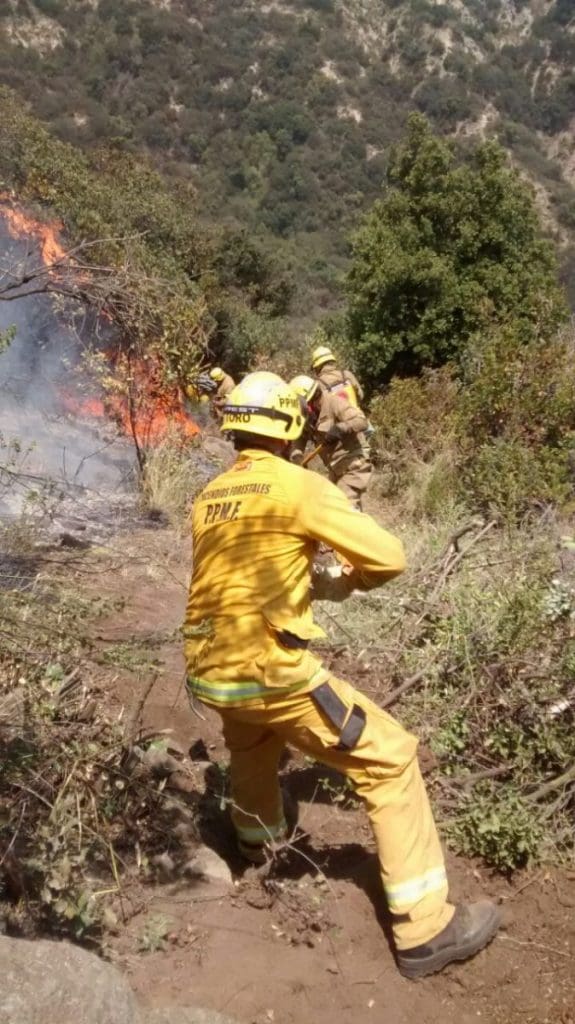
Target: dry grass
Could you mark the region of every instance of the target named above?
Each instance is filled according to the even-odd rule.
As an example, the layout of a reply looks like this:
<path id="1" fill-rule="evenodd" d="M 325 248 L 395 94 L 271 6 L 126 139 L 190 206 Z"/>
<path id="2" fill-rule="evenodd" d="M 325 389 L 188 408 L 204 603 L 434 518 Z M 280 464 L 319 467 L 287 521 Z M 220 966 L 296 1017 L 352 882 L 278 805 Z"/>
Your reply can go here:
<path id="1" fill-rule="evenodd" d="M 100 552 L 37 552 L 34 561 L 27 552 L 7 545 L 13 534 L 0 537 L 4 569 L 0 574 L 0 815 L 0 869 L 1 911 L 12 933 L 30 935 L 43 932 L 99 941 L 108 929 L 130 914 L 130 886 L 148 876 L 153 855 L 162 850 L 177 820 L 159 781 L 129 755 L 134 742 L 139 739 L 138 721 L 109 713 L 106 689 L 99 689 L 106 672 L 98 645 L 92 639 L 99 616 L 113 614 L 115 602 L 85 596 L 94 575 L 108 571 L 114 557 Z M 155 669 L 138 659 L 138 671 L 147 671 L 153 685 Z M 118 669 L 116 663 L 109 671 L 112 678 Z"/>
<path id="2" fill-rule="evenodd" d="M 193 499 L 205 484 L 208 473 L 206 465 L 210 460 L 202 460 L 199 444 L 182 441 L 181 437 L 175 433 L 166 437 L 159 445 L 148 452 L 141 482 L 143 500 L 149 509 L 163 514 L 172 525 L 181 525 L 189 513 Z"/>
<path id="3" fill-rule="evenodd" d="M 505 529 L 496 522 L 468 516 L 458 520 L 456 507 L 449 507 L 449 518 L 408 517 L 406 499 L 386 512 L 385 521 L 406 543 L 409 569 L 403 578 L 362 598 L 352 598 L 343 609 L 334 604 L 321 606 L 320 614 L 341 671 L 344 661 L 362 689 L 386 707 L 391 693 L 394 713 L 432 749 L 438 765 L 429 779 L 439 816 L 456 847 L 507 870 L 539 856 L 558 860 L 574 856 L 572 818 L 575 807 L 575 779 L 570 769 L 575 758 L 575 589 L 572 584 L 573 553 L 563 536 L 566 527 L 549 512 L 519 528 Z"/>

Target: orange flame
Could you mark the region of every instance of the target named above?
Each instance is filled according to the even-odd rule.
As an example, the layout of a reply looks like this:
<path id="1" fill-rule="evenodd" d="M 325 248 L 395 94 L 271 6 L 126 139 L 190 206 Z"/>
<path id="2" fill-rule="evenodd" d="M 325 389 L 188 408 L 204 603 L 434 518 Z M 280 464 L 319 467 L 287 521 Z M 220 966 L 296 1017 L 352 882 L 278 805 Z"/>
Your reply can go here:
<path id="1" fill-rule="evenodd" d="M 67 252 L 59 240 L 59 236 L 64 226 L 58 221 L 46 223 L 33 218 L 9 201 L 6 194 L 0 194 L 0 212 L 6 223 L 10 235 L 15 239 L 34 237 L 38 243 L 44 264 L 49 266 L 63 259 Z"/>
<path id="2" fill-rule="evenodd" d="M 181 394 L 176 386 L 168 387 L 159 379 L 159 366 L 150 360 L 146 361 L 132 359 L 130 363 L 130 375 L 125 395 L 113 392 L 101 398 L 89 397 L 76 397 L 64 394 L 61 400 L 67 412 L 75 416 L 96 419 L 106 418 L 114 420 L 123 435 L 134 438 L 140 447 L 152 447 L 160 443 L 170 434 L 177 433 L 182 440 L 193 438 L 200 433 L 198 426 L 187 414 Z"/>
<path id="3" fill-rule="evenodd" d="M 108 353 L 112 376 L 117 371 L 118 379 L 127 382 L 126 395 L 113 393 L 102 398 L 92 397 L 76 397 L 65 394 L 61 396 L 63 408 L 71 415 L 96 419 L 108 418 L 115 421 L 122 433 L 135 439 L 141 447 L 153 446 L 162 441 L 175 428 L 182 438 L 191 438 L 199 434 L 199 428 L 186 412 L 182 396 L 176 386 L 169 387 L 162 382 L 159 364 L 152 359 L 136 361 L 132 360 L 128 367 L 120 354 Z M 66 258 L 66 251 L 59 237 L 64 228 L 60 221 L 43 222 L 30 216 L 13 202 L 11 195 L 0 192 L 0 215 L 5 221 L 9 234 L 16 239 L 31 237 L 37 241 L 43 262 L 48 268 Z"/>
<path id="4" fill-rule="evenodd" d="M 64 395 L 61 402 L 68 413 L 78 418 L 95 419 L 99 420 L 105 418 L 114 420 L 122 433 L 126 436 L 134 438 L 141 448 L 155 447 L 174 431 L 179 434 L 182 440 L 196 437 L 200 432 L 198 426 L 187 415 L 183 408 L 179 408 L 177 398 L 161 405 L 157 402 L 150 407 L 131 411 L 126 400 L 122 400 L 115 396 L 109 399 L 81 398 Z"/>

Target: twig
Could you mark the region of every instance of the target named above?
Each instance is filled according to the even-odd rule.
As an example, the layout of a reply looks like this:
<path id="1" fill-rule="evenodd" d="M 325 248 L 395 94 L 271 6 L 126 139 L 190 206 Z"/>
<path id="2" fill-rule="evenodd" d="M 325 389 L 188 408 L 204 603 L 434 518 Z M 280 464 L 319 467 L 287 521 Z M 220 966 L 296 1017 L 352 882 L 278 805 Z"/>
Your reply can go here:
<path id="1" fill-rule="evenodd" d="M 498 898 L 508 902 L 516 899 L 523 891 L 536 882 L 541 880 L 545 875 L 546 872 L 542 871 L 537 874 L 525 882 L 510 895 L 503 894 Z"/>
<path id="2" fill-rule="evenodd" d="M 24 784 L 13 781 L 10 781 L 10 785 L 18 789 L 28 793 L 38 800 L 42 803 L 52 811 L 54 806 L 40 794 L 34 790 Z"/>
<path id="3" fill-rule="evenodd" d="M 397 699 L 414 686 L 428 673 L 430 666 L 424 668 L 419 670 L 392 691 L 380 704 L 380 708 L 384 709 L 392 705 Z"/>
<path id="4" fill-rule="evenodd" d="M 442 560 L 450 555 L 452 548 L 457 554 L 459 551 L 459 540 L 468 533 L 472 531 L 479 524 L 476 519 L 473 521 L 459 528 L 453 533 L 450 536 L 446 545 L 442 556 Z"/>
<path id="5" fill-rule="evenodd" d="M 449 781 L 456 786 L 460 786 L 465 789 L 471 788 L 479 781 L 495 778 L 508 773 L 513 769 L 514 765 L 508 764 L 505 765 L 479 770 L 466 776 L 462 776 L 458 778 L 453 778 Z"/>
<path id="6" fill-rule="evenodd" d="M 501 940 L 509 942 L 521 947 L 525 947 L 539 950 L 551 953 L 569 960 L 573 959 L 572 955 L 556 948 L 542 944 L 522 941 L 518 940 L 504 934 L 501 934 L 497 937 Z"/>
<path id="7" fill-rule="evenodd" d="M 14 845 L 20 830 L 23 818 L 27 806 L 27 802 L 25 799 L 22 804 L 19 821 L 13 834 L 9 844 L 0 861 L 0 869 L 8 857 Z"/>
<path id="8" fill-rule="evenodd" d="M 294 833 L 288 838 L 278 843 L 274 840 L 262 819 L 256 814 L 244 810 L 232 800 L 228 798 L 226 802 L 230 807 L 250 818 L 254 819 L 258 824 L 269 836 L 266 845 L 270 852 L 270 860 L 263 866 L 269 870 L 275 856 L 282 850 L 287 849 L 291 850 L 315 869 L 327 886 L 332 896 L 336 912 L 339 917 L 339 908 L 337 904 L 337 896 L 330 880 L 322 869 L 312 858 L 299 848 L 294 840 L 298 838 L 306 838 L 301 836 L 297 837 Z M 328 935 L 333 955 L 340 974 L 345 980 L 346 974 L 340 961 L 337 950 L 330 935 Z M 261 872 L 261 868 L 255 870 Z"/>
<path id="9" fill-rule="evenodd" d="M 575 764 L 571 768 L 561 775 L 545 783 L 532 793 L 528 795 L 528 799 L 533 802 L 537 802 L 542 799 L 550 793 L 567 784 L 575 779 Z"/>
<path id="10" fill-rule="evenodd" d="M 341 624 L 338 619 L 323 606 L 325 602 L 322 602 L 322 614 L 325 614 L 327 618 L 331 620 L 340 631 L 345 635 L 352 641 L 355 642 L 356 638 L 354 635 L 343 626 Z"/>
<path id="11" fill-rule="evenodd" d="M 151 678 L 143 693 L 126 730 L 127 745 L 132 746 L 135 741 L 138 731 L 138 724 L 140 721 L 144 707 L 158 678 L 158 673 L 155 673 Z"/>
<path id="12" fill-rule="evenodd" d="M 462 560 L 477 543 L 497 524 L 497 520 L 491 520 L 472 538 L 464 549 L 458 550 L 454 556 L 448 559 L 446 564 L 437 581 L 431 596 L 432 600 L 436 599 L 448 577 Z"/>

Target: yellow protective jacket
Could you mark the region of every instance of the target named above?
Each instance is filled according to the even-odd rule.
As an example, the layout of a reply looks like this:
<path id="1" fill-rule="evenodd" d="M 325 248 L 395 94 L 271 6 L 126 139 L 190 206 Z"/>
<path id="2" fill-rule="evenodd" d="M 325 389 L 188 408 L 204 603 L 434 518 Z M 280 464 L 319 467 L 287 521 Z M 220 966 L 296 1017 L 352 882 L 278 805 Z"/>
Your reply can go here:
<path id="1" fill-rule="evenodd" d="M 311 569 L 318 541 L 330 545 L 354 568 L 349 585 L 372 589 L 403 571 L 405 563 L 401 542 L 376 524 L 372 518 L 353 509 L 341 491 L 324 478 L 262 450 L 242 451 L 233 467 L 213 480 L 195 501 L 193 515 L 194 565 L 184 628 L 188 683 L 194 694 L 209 703 L 227 706 L 320 683 L 327 676 L 318 657 L 306 649 L 309 641 L 326 635 L 314 622 L 310 598 Z"/>
<path id="2" fill-rule="evenodd" d="M 222 380 L 220 381 L 212 399 L 214 413 L 219 420 L 223 417 L 223 408 L 227 401 L 229 395 L 235 386 L 235 381 L 229 374 L 225 374 Z"/>
<path id="3" fill-rule="evenodd" d="M 343 394 L 354 405 L 358 406 L 364 396 L 363 390 L 356 376 L 349 369 L 341 370 L 332 364 L 328 364 L 318 372 L 317 377 L 325 390 L 332 394 Z"/>

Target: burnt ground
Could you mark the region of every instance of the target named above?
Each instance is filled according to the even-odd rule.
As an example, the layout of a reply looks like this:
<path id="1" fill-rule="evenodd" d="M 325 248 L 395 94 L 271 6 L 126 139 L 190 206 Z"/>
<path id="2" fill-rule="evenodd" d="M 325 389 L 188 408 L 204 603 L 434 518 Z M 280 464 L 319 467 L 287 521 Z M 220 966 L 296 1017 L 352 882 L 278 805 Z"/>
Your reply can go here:
<path id="1" fill-rule="evenodd" d="M 451 967 L 437 977 L 413 983 L 399 977 L 386 936 L 374 851 L 367 819 L 333 776 L 296 758 L 289 758 L 284 769 L 285 787 L 299 803 L 299 822 L 307 837 L 299 849 L 286 849 L 268 876 L 243 867 L 235 855 L 230 827 L 220 800 L 225 755 L 216 714 L 203 710 L 201 719 L 190 710 L 183 690 L 183 660 L 178 630 L 185 606 L 189 544 L 170 531 L 141 530 L 107 547 L 102 556 L 108 568 L 79 576 L 82 588 L 107 600 L 122 599 L 123 606 L 99 623 L 94 640 L 108 656 L 98 681 L 111 711 L 130 717 L 137 711 L 145 731 L 171 730 L 170 743 L 182 752 L 182 770 L 176 777 L 179 804 L 194 822 L 198 837 L 225 857 L 235 877 L 233 886 L 133 880 L 124 887 L 122 914 L 125 923 L 110 940 L 109 953 L 127 973 L 139 998 L 150 1006 L 199 1004 L 224 1012 L 247 1024 L 351 1021 L 364 1024 L 380 1019 L 392 1024 L 470 1023 L 478 1019 L 494 1024 L 575 1024 L 575 872 L 540 867 L 508 880 L 479 864 L 449 855 L 452 899 L 490 896 L 503 903 L 506 925 L 492 945 L 469 964 Z M 157 850 L 173 851 L 174 837 L 164 828 Z M 353 677 L 353 659 L 347 657 L 346 670 Z M 193 744 L 194 761 L 186 754 Z"/>

